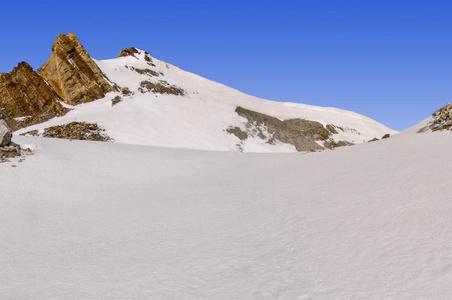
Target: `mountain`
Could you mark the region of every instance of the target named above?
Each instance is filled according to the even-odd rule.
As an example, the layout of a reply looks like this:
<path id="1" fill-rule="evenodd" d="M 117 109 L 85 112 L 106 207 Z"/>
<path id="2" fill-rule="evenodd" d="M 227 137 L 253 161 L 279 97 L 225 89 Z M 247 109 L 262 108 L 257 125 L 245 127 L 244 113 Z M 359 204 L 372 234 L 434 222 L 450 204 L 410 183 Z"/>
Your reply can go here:
<path id="1" fill-rule="evenodd" d="M 59 35 L 52 47 L 52 53 L 49 59 L 37 72 L 43 83 L 38 86 L 47 86 L 46 92 L 53 97 L 54 105 L 62 108 L 58 113 L 50 114 L 44 119 L 34 118 L 37 100 L 27 102 L 27 109 L 10 115 L 10 119 L 19 124 L 15 126 L 18 134 L 40 135 L 48 137 L 106 140 L 123 143 L 197 149 L 250 152 L 278 152 L 315 151 L 366 142 L 397 132 L 369 118 L 349 111 L 291 103 L 284 103 L 265 100 L 250 96 L 223 85 L 182 70 L 171 64 L 155 58 L 145 51 L 134 48 L 123 49 L 116 59 L 99 61 L 92 59 L 75 35 L 71 33 L 67 35 Z M 30 120 L 20 124 L 19 120 Z M 23 92 L 15 98 L 23 97 Z"/>
<path id="2" fill-rule="evenodd" d="M 109 85 L 84 82 L 84 75 L 74 79 L 87 58 L 74 60 L 75 68 L 61 62 L 62 69 L 75 73 L 65 79 L 73 82 L 59 90 L 23 62 L 9 74 L 1 74 L 1 104 L 17 124 L 48 118 L 46 122 L 18 130 L 12 139 L 27 155 L 7 157 L 0 166 L 2 176 L 0 192 L 0 299 L 370 299 L 452 299 L 451 226 L 452 195 L 451 150 L 452 105 L 448 104 L 417 125 L 390 138 L 371 143 L 361 143 L 390 130 L 380 124 L 357 114 L 337 109 L 268 101 L 252 97 L 185 71 L 152 57 L 144 51 L 128 47 L 115 59 L 103 61 L 92 60 L 99 69 L 97 78 Z M 185 149 L 189 147 L 215 150 L 268 151 L 312 151 L 342 143 L 359 143 L 359 145 L 312 153 L 242 153 Z M 42 138 L 44 136 L 107 141 L 114 137 L 117 143 Z M 114 91 L 93 92 L 103 85 Z M 35 136 L 20 136 L 21 131 Z M 76 94 L 83 95 L 78 98 L 66 98 Z"/>

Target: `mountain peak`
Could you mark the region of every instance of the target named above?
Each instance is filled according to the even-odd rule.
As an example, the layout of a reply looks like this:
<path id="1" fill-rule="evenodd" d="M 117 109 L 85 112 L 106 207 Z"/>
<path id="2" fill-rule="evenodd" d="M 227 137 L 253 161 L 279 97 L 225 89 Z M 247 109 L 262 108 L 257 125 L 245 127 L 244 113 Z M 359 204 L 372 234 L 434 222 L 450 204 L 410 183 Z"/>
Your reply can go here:
<path id="1" fill-rule="evenodd" d="M 138 49 L 134 47 L 129 47 L 131 48 L 125 48 L 121 50 L 117 57 L 124 57 L 131 56 L 136 57 L 135 54 L 139 54 L 140 53 Z"/>
<path id="2" fill-rule="evenodd" d="M 84 49 L 76 35 L 72 32 L 71 32 L 66 35 L 62 34 L 59 34 L 56 39 L 56 40 L 52 46 L 52 52 L 60 50 L 69 51 L 76 48 L 83 48 L 84 51 Z"/>
<path id="3" fill-rule="evenodd" d="M 59 34 L 55 42 L 52 46 L 52 53 L 49 59 L 42 67 L 38 69 L 38 73 L 50 84 L 61 99 L 65 102 L 72 105 L 88 102 L 98 99 L 103 98 L 106 94 L 114 89 L 107 80 L 105 76 L 87 52 L 74 33 L 70 32 L 68 35 Z"/>
<path id="4" fill-rule="evenodd" d="M 33 69 L 27 62 L 23 61 L 21 62 L 16 66 L 18 67 L 15 67 L 11 73 L 17 72 L 19 70 L 29 70 L 33 71 Z"/>

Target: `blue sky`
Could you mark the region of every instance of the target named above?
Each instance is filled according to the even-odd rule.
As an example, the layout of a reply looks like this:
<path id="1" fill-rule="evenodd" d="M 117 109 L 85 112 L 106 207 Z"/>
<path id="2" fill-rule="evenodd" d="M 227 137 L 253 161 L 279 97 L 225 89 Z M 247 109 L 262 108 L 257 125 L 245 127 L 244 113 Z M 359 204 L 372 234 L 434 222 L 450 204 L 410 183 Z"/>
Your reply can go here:
<path id="1" fill-rule="evenodd" d="M 252 0 L 182 1 L 178 0 L 92 1 L 18 1 L 3 2 L 0 12 L 0 72 L 8 72 L 21 61 L 26 61 L 36 69 L 44 63 L 50 54 L 52 44 L 58 34 L 73 31 L 95 59 L 115 58 L 122 48 L 134 46 L 146 50 L 156 57 L 172 63 L 184 69 L 258 97 L 274 100 L 297 102 L 322 106 L 331 106 L 354 111 L 377 120 L 390 127 L 401 130 L 415 124 L 452 100 L 452 1 L 359 0 L 302 0 L 256 1 Z"/>

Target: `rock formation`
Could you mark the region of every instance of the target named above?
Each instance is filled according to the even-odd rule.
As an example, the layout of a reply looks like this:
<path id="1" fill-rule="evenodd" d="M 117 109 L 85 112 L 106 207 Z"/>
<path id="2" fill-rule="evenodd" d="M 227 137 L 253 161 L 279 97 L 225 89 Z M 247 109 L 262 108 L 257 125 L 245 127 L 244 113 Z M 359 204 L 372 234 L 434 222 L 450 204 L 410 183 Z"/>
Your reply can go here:
<path id="1" fill-rule="evenodd" d="M 53 138 L 70 139 L 80 140 L 103 141 L 111 141 L 112 139 L 106 134 L 104 129 L 95 123 L 77 122 L 71 122 L 71 123 L 49 127 L 45 129 L 43 135 L 41 136 Z"/>
<path id="2" fill-rule="evenodd" d="M 65 102 L 72 105 L 93 101 L 104 97 L 107 92 L 114 91 L 108 80 L 81 44 L 75 34 L 70 33 L 66 35 L 59 34 L 56 40 L 52 47 L 52 53 L 49 59 L 42 67 L 38 69 L 38 73 L 50 84 L 61 99 Z"/>
<path id="3" fill-rule="evenodd" d="M 352 145 L 352 143 L 341 141 L 335 142 L 332 138 L 333 134 L 338 133 L 337 130 L 343 130 L 342 128 L 329 124 L 325 127 L 318 122 L 302 119 L 294 119 L 280 120 L 274 117 L 240 107 L 237 107 L 235 111 L 237 114 L 247 119 L 246 132 L 237 127 L 227 128 L 227 132 L 233 134 L 242 141 L 246 140 L 250 136 L 256 136 L 270 144 L 274 144 L 279 142 L 293 145 L 297 151 L 313 151 L 322 150 L 326 148 L 330 149 L 342 146 Z M 317 142 L 323 142 L 323 147 Z"/>
<path id="4" fill-rule="evenodd" d="M 60 104 L 58 96 L 50 86 L 25 62 L 21 62 L 17 67 L 13 69 L 11 73 L 0 73 L 0 105 L 4 112 L 9 118 L 7 122 L 10 127 L 14 130 L 45 121 L 56 116 L 62 115 L 68 111 Z"/>
<path id="5" fill-rule="evenodd" d="M 139 50 L 133 47 L 132 47 L 130 48 L 125 48 L 121 50 L 117 57 L 123 57 L 132 56 L 136 58 L 135 54 L 139 54 Z"/>
<path id="6" fill-rule="evenodd" d="M 429 130 L 433 131 L 452 130 L 452 104 L 448 102 L 448 104 L 437 111 L 432 115 L 432 119 L 427 126 L 424 127 L 417 132 L 420 133 L 425 132 Z"/>

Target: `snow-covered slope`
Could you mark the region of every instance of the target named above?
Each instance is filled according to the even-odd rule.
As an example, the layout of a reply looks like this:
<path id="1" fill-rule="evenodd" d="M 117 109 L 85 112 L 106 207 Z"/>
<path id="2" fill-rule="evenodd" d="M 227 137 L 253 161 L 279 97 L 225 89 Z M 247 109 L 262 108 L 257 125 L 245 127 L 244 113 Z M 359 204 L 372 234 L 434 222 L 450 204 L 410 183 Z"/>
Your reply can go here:
<path id="1" fill-rule="evenodd" d="M 452 293 L 452 184 L 451 132 L 418 134 L 405 132 L 385 140 L 318 153 L 256 154 L 164 148 L 121 144 L 62 140 L 14 136 L 15 143 L 36 145 L 36 153 L 23 161 L 0 164 L 2 179 L 0 185 L 0 299 L 321 299 L 452 299 Z"/>
<path id="2" fill-rule="evenodd" d="M 392 134 L 396 132 L 371 119 L 355 113 L 334 108 L 325 108 L 300 104 L 275 102 L 252 97 L 233 89 L 182 70 L 168 63 L 158 60 L 141 50 L 134 55 L 96 62 L 109 79 L 123 90 L 110 93 L 103 99 L 77 106 L 64 117 L 52 119 L 48 122 L 20 130 L 19 133 L 37 129 L 41 131 L 47 127 L 77 121 L 97 123 L 105 128 L 108 135 L 118 142 L 122 143 L 211 150 L 242 150 L 246 152 L 289 152 L 296 151 L 294 145 L 278 141 L 270 143 L 271 135 L 264 126 L 253 128 L 244 117 L 238 115 L 235 111 L 238 106 L 243 108 L 272 116 L 282 120 L 297 118 L 317 121 L 324 125 L 332 124 L 339 128 L 332 138 L 333 142 L 344 141 L 352 143 L 361 143 L 388 133 Z M 171 88 L 180 88 L 184 95 L 154 93 L 141 86 L 142 81 Z M 242 140 L 227 131 L 235 127 L 248 132 L 248 139 Z M 123 100 L 112 107 L 112 100 L 119 96 Z M 323 147 L 323 141 L 318 143 Z M 124 88 L 130 90 L 129 94 Z"/>

